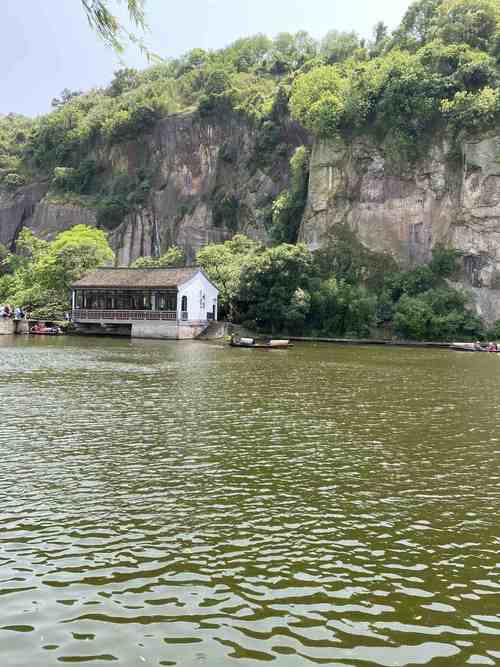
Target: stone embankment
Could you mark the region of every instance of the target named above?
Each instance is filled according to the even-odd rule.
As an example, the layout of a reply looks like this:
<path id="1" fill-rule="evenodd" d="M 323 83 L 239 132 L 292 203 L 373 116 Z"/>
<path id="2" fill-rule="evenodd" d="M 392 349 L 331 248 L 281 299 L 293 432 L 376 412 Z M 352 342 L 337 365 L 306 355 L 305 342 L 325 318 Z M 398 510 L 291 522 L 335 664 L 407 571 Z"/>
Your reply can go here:
<path id="1" fill-rule="evenodd" d="M 2 318 L 0 318 L 0 335 L 27 334 L 29 329 L 28 320 L 17 320 Z"/>

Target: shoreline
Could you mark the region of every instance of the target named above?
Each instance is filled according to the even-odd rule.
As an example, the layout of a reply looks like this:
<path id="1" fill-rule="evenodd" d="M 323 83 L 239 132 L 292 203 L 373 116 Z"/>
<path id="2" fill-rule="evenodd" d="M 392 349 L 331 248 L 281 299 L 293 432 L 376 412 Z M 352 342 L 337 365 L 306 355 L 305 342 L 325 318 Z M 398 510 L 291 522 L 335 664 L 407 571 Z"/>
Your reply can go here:
<path id="1" fill-rule="evenodd" d="M 444 349 L 449 348 L 452 343 L 448 342 L 418 341 L 391 340 L 381 339 L 352 339 L 340 338 L 318 337 L 309 337 L 287 336 L 290 341 L 314 342 L 336 344 L 344 345 L 363 346 L 369 345 L 376 346 L 408 347 L 421 348 L 433 348 Z"/>

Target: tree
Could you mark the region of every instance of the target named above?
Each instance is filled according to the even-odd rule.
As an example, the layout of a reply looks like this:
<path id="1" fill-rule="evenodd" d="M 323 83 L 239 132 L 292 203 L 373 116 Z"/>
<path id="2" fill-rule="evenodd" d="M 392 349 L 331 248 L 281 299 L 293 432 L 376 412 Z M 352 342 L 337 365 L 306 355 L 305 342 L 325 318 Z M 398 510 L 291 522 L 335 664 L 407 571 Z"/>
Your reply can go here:
<path id="1" fill-rule="evenodd" d="M 321 41 L 319 52 L 325 58 L 328 63 L 333 64 L 342 62 L 355 54 L 356 51 L 361 48 L 361 41 L 359 35 L 355 32 L 345 32 L 334 30 L 330 30 Z"/>
<path id="2" fill-rule="evenodd" d="M 53 98 L 51 102 L 52 108 L 56 109 L 62 106 L 70 101 L 75 98 L 83 94 L 82 90 L 73 91 L 67 88 L 62 90 L 59 98 Z"/>
<path id="3" fill-rule="evenodd" d="M 113 262 L 114 254 L 108 243 L 106 235 L 102 230 L 80 224 L 58 235 L 47 247 L 47 251 L 40 254 L 36 261 L 36 270 L 39 276 L 40 284 L 47 289 L 56 291 L 63 295 L 69 291 L 71 284 L 93 269 Z"/>
<path id="4" fill-rule="evenodd" d="M 422 46 L 433 37 L 436 27 L 436 21 L 439 8 L 444 0 L 418 0 L 412 3 L 405 14 L 399 27 L 394 34 L 394 38 L 392 41 L 392 47 L 407 49 L 411 51 L 415 51 Z"/>
<path id="5" fill-rule="evenodd" d="M 335 136 L 341 128 L 344 118 L 348 84 L 340 69 L 334 66 L 323 66 L 312 70 L 308 73 L 298 77 L 294 83 L 290 102 L 291 114 L 308 129 L 319 136 Z"/>
<path id="6" fill-rule="evenodd" d="M 80 0 L 90 25 L 104 41 L 118 52 L 123 52 L 124 48 L 124 38 L 128 38 L 131 41 L 138 42 L 137 38 L 124 27 L 117 18 L 112 13 L 109 7 L 111 0 Z M 142 31 L 147 27 L 143 6 L 145 0 L 125 0 L 129 16 L 133 24 Z M 142 44 L 139 45 L 145 50 Z"/>
<path id="7" fill-rule="evenodd" d="M 336 277 L 332 276 L 321 283 L 320 287 L 312 293 L 310 320 L 314 329 L 326 335 L 349 336 L 368 336 L 375 319 L 376 299 L 374 295 L 370 295 L 366 289 L 358 285 L 351 285 L 343 280 L 337 281 Z"/>
<path id="8" fill-rule="evenodd" d="M 114 258 L 114 254 L 108 244 L 105 234 L 100 230 L 83 225 L 78 225 L 56 236 L 55 241 L 49 242 L 39 239 L 29 229 L 23 229 L 16 243 L 16 254 L 12 254 L 5 260 L 9 273 L 0 279 L 0 301 L 4 300 L 16 305 L 24 306 L 29 305 L 34 309 L 34 314 L 46 317 L 60 317 L 69 307 L 69 286 L 89 271 L 103 265 L 110 264 Z"/>
<path id="9" fill-rule="evenodd" d="M 131 268 L 163 268 L 180 267 L 184 265 L 186 259 L 184 250 L 177 246 L 172 246 L 160 257 L 155 258 L 153 257 L 139 257 L 131 264 Z"/>
<path id="10" fill-rule="evenodd" d="M 291 327 L 296 330 L 304 324 L 309 308 L 309 299 L 310 281 L 312 277 L 312 255 L 304 244 L 295 245 L 283 244 L 249 256 L 242 265 L 238 290 L 235 297 L 242 320 L 250 322 L 259 329 L 275 332 Z"/>
<path id="11" fill-rule="evenodd" d="M 261 245 L 245 236 L 239 234 L 222 244 L 209 244 L 199 251 L 196 259 L 197 263 L 219 290 L 219 311 L 222 315 L 227 314 L 231 320 L 236 316 L 235 299 L 239 284 L 242 268 L 246 260 L 261 250 Z"/>
<path id="12" fill-rule="evenodd" d="M 113 97 L 117 97 L 139 85 L 140 79 L 139 72 L 133 68 L 121 68 L 116 71 L 112 81 L 107 90 L 108 94 Z"/>
<path id="13" fill-rule="evenodd" d="M 437 22 L 437 33 L 446 43 L 465 43 L 474 48 L 488 50 L 496 33 L 500 28 L 500 7 L 497 0 L 445 0 L 440 7 Z"/>

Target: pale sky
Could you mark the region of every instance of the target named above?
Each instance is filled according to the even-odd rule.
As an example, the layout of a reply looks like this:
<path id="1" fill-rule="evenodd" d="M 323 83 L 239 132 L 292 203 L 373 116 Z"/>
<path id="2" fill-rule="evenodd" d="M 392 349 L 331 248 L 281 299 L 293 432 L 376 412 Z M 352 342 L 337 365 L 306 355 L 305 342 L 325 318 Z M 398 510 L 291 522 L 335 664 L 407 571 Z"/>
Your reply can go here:
<path id="1" fill-rule="evenodd" d="M 109 83 L 114 70 L 122 66 L 114 52 L 103 45 L 88 26 L 79 0 L 0 0 L 0 62 L 2 67 L 0 93 L 0 113 L 17 112 L 32 116 L 50 111 L 50 101 L 65 88 L 84 90 Z M 307 31 L 317 39 L 330 30 L 354 30 L 368 38 L 377 20 L 383 20 L 392 29 L 397 25 L 411 0 L 385 0 L 379 3 L 372 0 L 256 0 L 145 0 L 151 32 L 145 38 L 152 51 L 163 57 L 176 57 L 193 48 L 215 49 L 225 46 L 239 37 L 262 33 L 273 36 L 280 32 Z M 132 46 L 122 58 L 126 66 L 144 67 L 146 62 Z"/>

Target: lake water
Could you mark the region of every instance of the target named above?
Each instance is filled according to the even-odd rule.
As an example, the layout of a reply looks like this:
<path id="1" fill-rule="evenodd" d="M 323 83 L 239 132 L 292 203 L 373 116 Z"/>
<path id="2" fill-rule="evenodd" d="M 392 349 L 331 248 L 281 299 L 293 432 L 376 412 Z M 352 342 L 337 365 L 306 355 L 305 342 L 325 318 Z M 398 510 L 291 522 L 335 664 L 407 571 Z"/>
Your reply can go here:
<path id="1" fill-rule="evenodd" d="M 500 355 L 456 353 L 445 350 L 395 349 L 304 344 L 282 351 L 232 349 L 216 343 L 135 341 L 99 338 L 0 337 L 0 666 L 5 667 L 49 667 L 66 663 L 101 665 L 243 666 L 271 662 L 278 667 L 327 666 L 500 665 Z"/>

